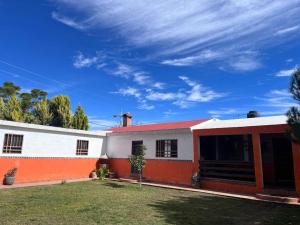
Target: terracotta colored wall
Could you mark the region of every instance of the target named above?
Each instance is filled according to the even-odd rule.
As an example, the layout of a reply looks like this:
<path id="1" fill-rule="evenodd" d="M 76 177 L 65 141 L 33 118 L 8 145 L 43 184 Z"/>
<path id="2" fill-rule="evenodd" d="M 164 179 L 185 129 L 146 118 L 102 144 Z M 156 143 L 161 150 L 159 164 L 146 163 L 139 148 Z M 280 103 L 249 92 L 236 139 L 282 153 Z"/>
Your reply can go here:
<path id="1" fill-rule="evenodd" d="M 85 178 L 89 177 L 90 173 L 96 166 L 98 159 L 83 159 L 61 158 L 4 158 L 0 157 L 0 176 L 2 180 L 6 172 L 13 167 L 17 167 L 18 169 L 16 176 L 16 183 L 21 183 L 41 181 L 57 180 L 68 179 Z"/>
<path id="2" fill-rule="evenodd" d="M 251 193 L 259 192 L 259 189 L 256 187 L 255 182 L 253 185 L 249 184 L 244 184 L 231 182 L 214 180 L 208 180 L 208 179 L 200 182 L 200 187 L 204 189 L 210 189 L 224 191 L 236 192 Z"/>
<path id="3" fill-rule="evenodd" d="M 201 181 L 201 186 L 202 188 L 222 190 L 228 191 L 247 192 L 262 192 L 264 184 L 263 183 L 263 178 L 262 163 L 260 145 L 260 139 L 259 135 L 266 133 L 285 133 L 288 126 L 286 125 L 274 125 L 270 126 L 250 127 L 223 128 L 200 130 L 193 130 L 194 142 L 194 157 L 195 165 L 198 160 L 199 142 L 199 136 L 212 135 L 223 135 L 246 134 L 251 134 L 252 136 L 254 156 L 255 168 L 256 181 L 256 185 L 241 184 L 217 180 L 205 180 Z M 293 143 L 293 150 L 294 168 L 296 188 L 297 193 L 300 195 L 300 146 Z"/>
<path id="4" fill-rule="evenodd" d="M 295 182 L 296 190 L 299 196 L 300 196 L 300 146 L 298 144 L 294 143 L 292 143 L 293 156 L 294 164 L 294 168 Z"/>
<path id="5" fill-rule="evenodd" d="M 146 166 L 143 172 L 143 177 L 148 180 L 155 182 L 175 184 L 184 185 L 191 185 L 191 179 L 193 172 L 193 161 L 165 160 L 147 160 Z M 115 172 L 118 177 L 130 177 L 131 168 L 129 163 L 127 159 L 110 159 L 110 168 Z"/>

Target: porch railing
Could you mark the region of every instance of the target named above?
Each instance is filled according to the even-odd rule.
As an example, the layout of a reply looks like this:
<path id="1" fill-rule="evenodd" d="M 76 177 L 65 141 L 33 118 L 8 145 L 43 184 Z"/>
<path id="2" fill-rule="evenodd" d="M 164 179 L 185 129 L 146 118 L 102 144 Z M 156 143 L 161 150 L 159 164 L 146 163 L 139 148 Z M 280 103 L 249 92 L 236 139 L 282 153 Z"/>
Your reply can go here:
<path id="1" fill-rule="evenodd" d="M 242 181 L 255 182 L 255 175 L 254 166 L 253 162 L 228 161 L 204 160 L 200 160 L 199 163 L 200 179 L 203 178 L 208 178 L 225 179 L 229 180 Z"/>

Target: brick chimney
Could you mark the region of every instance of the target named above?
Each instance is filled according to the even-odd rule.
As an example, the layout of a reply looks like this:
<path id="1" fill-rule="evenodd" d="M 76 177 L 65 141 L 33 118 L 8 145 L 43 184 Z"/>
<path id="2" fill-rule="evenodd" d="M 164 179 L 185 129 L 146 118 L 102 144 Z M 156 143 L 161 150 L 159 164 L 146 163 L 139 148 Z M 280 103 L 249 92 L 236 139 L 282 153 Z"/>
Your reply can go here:
<path id="1" fill-rule="evenodd" d="M 132 125 L 132 115 L 130 113 L 126 113 L 122 115 L 123 119 L 123 127 L 127 127 Z"/>

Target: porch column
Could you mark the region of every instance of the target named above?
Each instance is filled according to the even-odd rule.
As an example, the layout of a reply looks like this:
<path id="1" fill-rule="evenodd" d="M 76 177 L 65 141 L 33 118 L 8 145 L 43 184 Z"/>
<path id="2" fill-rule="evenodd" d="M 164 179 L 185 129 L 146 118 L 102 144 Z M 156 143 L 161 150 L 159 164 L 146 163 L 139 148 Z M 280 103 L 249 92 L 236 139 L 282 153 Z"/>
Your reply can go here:
<path id="1" fill-rule="evenodd" d="M 193 168 L 193 174 L 195 173 L 199 173 L 199 132 L 195 131 L 193 131 L 193 149 L 194 153 Z"/>
<path id="2" fill-rule="evenodd" d="M 299 144 L 293 142 L 292 144 L 293 160 L 294 169 L 295 183 L 295 184 L 296 191 L 300 197 L 300 148 Z"/>
<path id="3" fill-rule="evenodd" d="M 263 183 L 263 175 L 262 164 L 261 149 L 260 140 L 260 136 L 258 132 L 253 132 L 252 135 L 253 150 L 255 174 L 256 182 L 256 187 L 258 192 L 262 192 L 264 184 Z"/>

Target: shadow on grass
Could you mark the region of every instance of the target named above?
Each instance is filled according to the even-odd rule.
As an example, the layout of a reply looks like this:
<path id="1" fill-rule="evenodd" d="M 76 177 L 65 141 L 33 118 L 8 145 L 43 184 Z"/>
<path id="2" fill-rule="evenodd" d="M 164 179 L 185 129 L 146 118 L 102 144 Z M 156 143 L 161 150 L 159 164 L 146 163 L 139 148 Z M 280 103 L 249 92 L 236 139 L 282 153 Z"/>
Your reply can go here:
<path id="1" fill-rule="evenodd" d="M 106 182 L 108 183 L 104 183 L 103 185 L 108 187 L 117 188 L 125 188 L 126 186 L 125 185 L 113 182 Z"/>
<path id="2" fill-rule="evenodd" d="M 234 225 L 249 224 L 258 224 L 262 225 L 265 224 L 300 224 L 300 207 L 271 203 L 258 202 L 215 196 L 208 196 L 182 197 L 175 197 L 171 199 L 163 201 L 159 201 L 149 205 L 151 207 L 155 209 L 159 214 L 161 218 L 164 218 L 165 222 L 169 224 L 193 224 L 197 225 L 216 224 L 220 224 L 225 225 L 230 224 Z"/>

